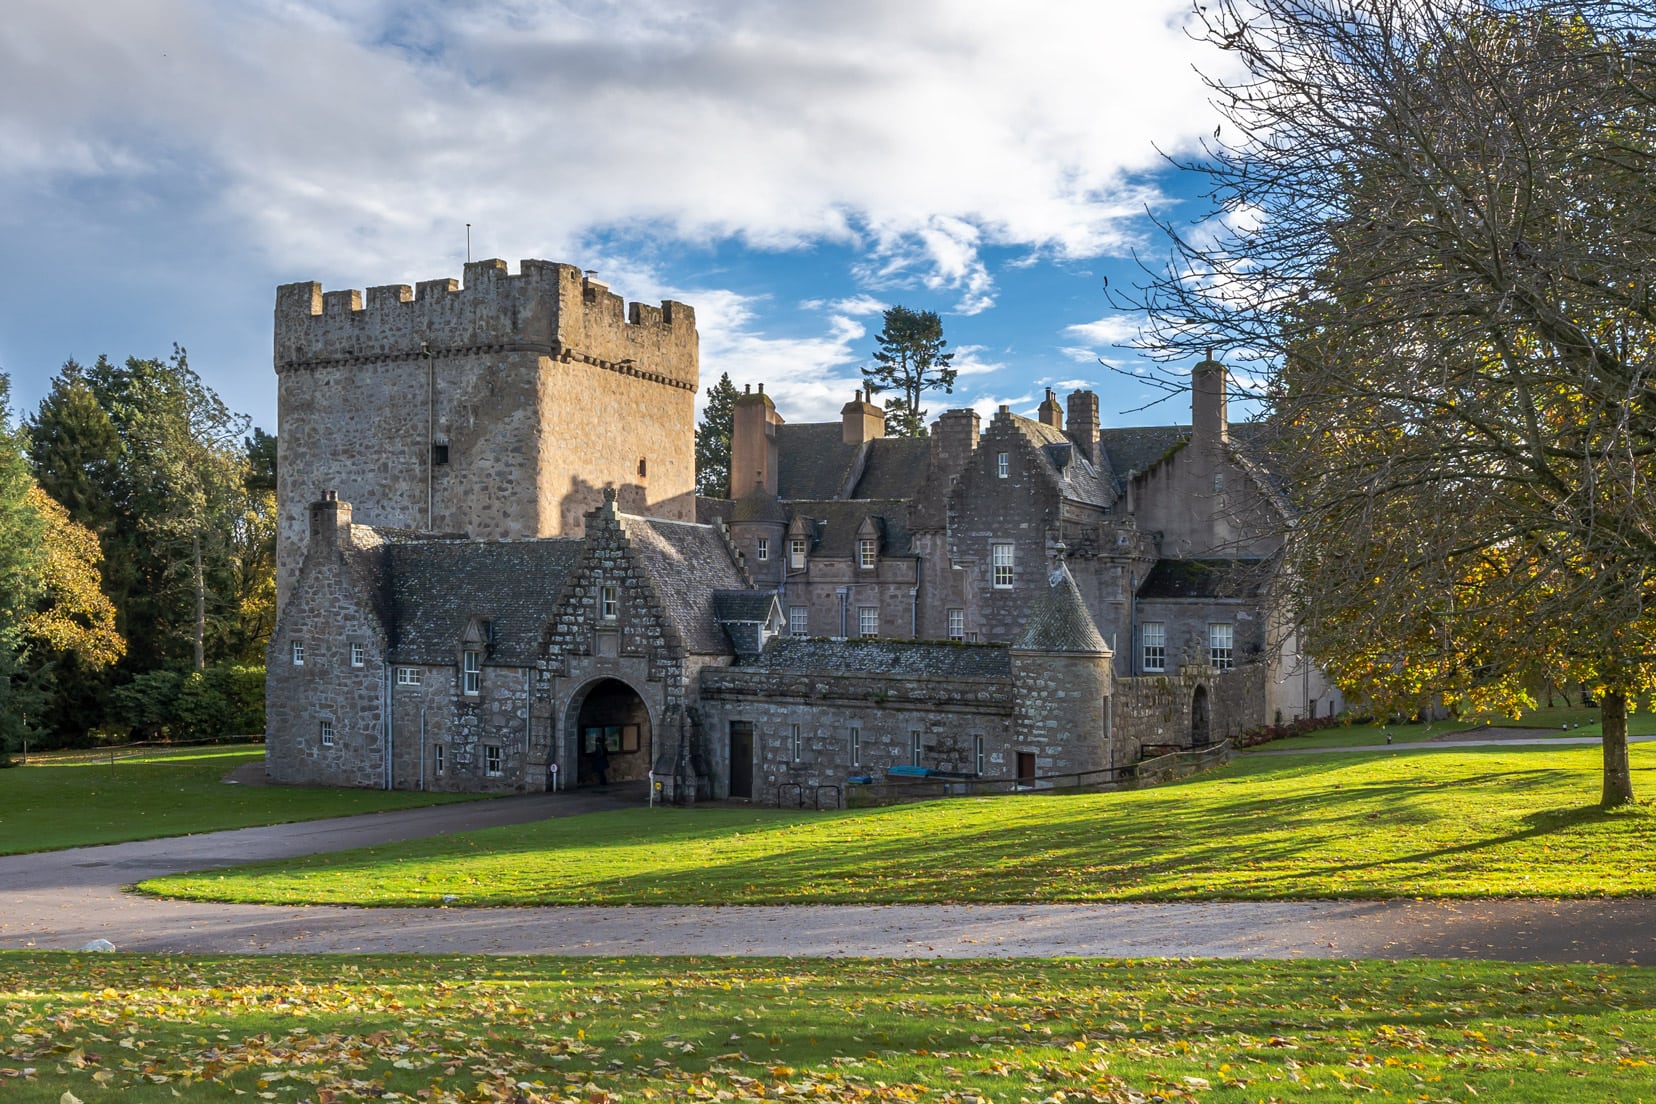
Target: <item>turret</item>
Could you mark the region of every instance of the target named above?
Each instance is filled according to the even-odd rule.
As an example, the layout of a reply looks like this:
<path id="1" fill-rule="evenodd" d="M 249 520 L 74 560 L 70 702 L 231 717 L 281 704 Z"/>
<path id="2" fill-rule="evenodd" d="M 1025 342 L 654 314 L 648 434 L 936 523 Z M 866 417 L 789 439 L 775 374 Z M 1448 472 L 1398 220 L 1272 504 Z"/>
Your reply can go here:
<path id="1" fill-rule="evenodd" d="M 1036 756 L 1037 773 L 1057 775 L 1102 770 L 1116 765 L 1109 724 L 1113 655 L 1097 628 L 1059 551 L 1058 564 L 1048 577 L 1048 585 L 1033 604 L 1024 631 L 1011 647 L 1012 676 L 1015 688 L 1015 730 L 1020 733 L 1020 743 Z"/>

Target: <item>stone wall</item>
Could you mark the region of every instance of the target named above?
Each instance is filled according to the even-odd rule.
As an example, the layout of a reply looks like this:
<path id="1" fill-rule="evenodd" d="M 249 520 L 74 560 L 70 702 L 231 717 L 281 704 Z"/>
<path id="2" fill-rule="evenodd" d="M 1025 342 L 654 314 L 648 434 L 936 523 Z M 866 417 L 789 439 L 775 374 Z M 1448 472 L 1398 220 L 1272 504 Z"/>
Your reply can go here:
<path id="1" fill-rule="evenodd" d="M 1208 736 L 1209 744 L 1238 735 L 1264 722 L 1266 664 L 1248 664 L 1225 673 L 1200 665 L 1183 666 L 1173 673 L 1114 680 L 1113 723 L 1116 745 L 1125 762 L 1137 762 L 1147 745 L 1154 754 L 1171 747 L 1192 748 L 1192 705 L 1198 686 L 1206 692 L 1209 715 Z"/>
<path id="2" fill-rule="evenodd" d="M 1111 656 L 1028 652 L 1014 648 L 1011 653 L 1014 694 L 1013 750 L 1033 754 L 1036 776 L 1069 774 L 1098 771 L 1126 764 L 1117 754 L 1108 726 L 1107 700 L 1111 695 Z"/>

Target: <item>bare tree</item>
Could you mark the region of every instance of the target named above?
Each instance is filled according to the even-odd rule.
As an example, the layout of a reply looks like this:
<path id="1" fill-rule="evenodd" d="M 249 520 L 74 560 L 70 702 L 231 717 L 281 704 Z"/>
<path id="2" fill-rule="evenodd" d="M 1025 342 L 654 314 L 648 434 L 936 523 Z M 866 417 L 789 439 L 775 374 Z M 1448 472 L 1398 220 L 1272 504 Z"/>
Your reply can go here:
<path id="1" fill-rule="evenodd" d="M 1211 84 L 1225 121 L 1203 153 L 1182 167 L 1207 179 L 1211 216 L 1193 228 L 1168 227 L 1175 256 L 1141 288 L 1146 344 L 1170 362 L 1216 344 L 1259 371 L 1275 461 L 1299 510 L 1287 543 L 1288 585 L 1311 647 L 1338 680 L 1385 707 L 1439 697 L 1475 707 L 1533 707 L 1530 689 L 1550 680 L 1585 682 L 1601 699 L 1604 739 L 1603 805 L 1632 801 L 1625 737 L 1628 705 L 1656 685 L 1656 525 L 1656 203 L 1656 52 L 1649 6 L 1513 0 L 1218 0 L 1196 10 L 1201 34 L 1245 63 L 1245 79 Z"/>

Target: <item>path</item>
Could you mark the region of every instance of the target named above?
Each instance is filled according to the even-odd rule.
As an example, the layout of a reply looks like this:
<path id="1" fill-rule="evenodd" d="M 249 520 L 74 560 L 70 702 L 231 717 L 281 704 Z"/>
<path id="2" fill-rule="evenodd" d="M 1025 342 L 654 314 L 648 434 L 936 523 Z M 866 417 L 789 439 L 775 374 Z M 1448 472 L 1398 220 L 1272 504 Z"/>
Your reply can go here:
<path id="1" fill-rule="evenodd" d="M 124 951 L 180 953 L 369 952 L 567 954 L 703 954 L 916 957 L 1166 956 L 1373 958 L 1434 957 L 1656 964 L 1656 899 L 1596 901 L 1500 900 L 1455 902 L 1379 901 L 1060 905 L 415 909 L 244 906 L 156 900 L 124 894 L 121 886 L 155 875 L 360 846 L 612 807 L 616 798 L 581 793 L 531 796 L 38 854 L 0 857 L 0 948 L 72 949 L 100 937 Z"/>

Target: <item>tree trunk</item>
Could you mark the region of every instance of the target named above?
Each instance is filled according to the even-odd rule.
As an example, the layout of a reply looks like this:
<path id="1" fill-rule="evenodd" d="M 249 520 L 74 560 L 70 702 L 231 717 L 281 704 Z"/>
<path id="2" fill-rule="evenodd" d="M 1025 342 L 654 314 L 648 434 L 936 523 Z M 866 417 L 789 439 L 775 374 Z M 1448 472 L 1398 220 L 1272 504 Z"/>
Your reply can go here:
<path id="1" fill-rule="evenodd" d="M 192 538 L 195 602 L 194 637 L 194 669 L 199 672 L 204 670 L 205 603 L 205 587 L 200 534 Z M 1625 770 L 1625 743 L 1623 757 Z"/>
<path id="2" fill-rule="evenodd" d="M 1605 692 L 1600 699 L 1603 752 L 1603 778 L 1600 808 L 1612 808 L 1630 804 L 1634 801 L 1629 765 L 1627 735 L 1627 701 L 1624 691 L 1615 690 Z"/>

